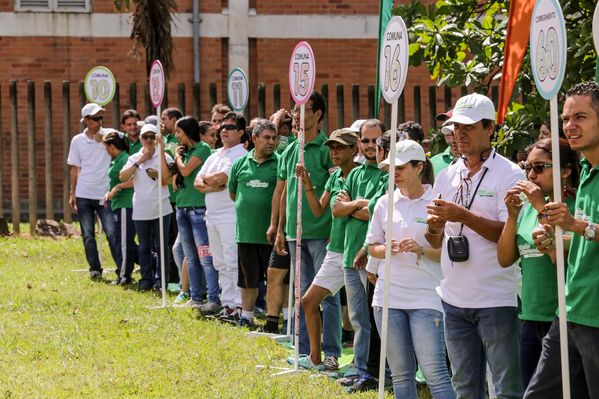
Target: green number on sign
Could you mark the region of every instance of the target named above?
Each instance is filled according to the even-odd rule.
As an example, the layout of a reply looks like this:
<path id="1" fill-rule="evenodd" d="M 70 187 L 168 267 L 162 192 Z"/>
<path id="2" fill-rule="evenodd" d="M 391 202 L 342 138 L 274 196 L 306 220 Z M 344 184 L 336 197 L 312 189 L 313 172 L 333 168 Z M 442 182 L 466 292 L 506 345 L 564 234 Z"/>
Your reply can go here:
<path id="1" fill-rule="evenodd" d="M 546 33 L 542 30 L 539 32 L 536 55 L 537 59 L 537 74 L 539 81 L 544 82 L 548 75 L 551 80 L 553 80 L 557 77 L 559 68 L 559 53 L 557 33 L 554 28 L 550 28 Z"/>
<path id="2" fill-rule="evenodd" d="M 385 46 L 384 50 L 385 62 L 385 69 L 384 90 L 394 92 L 398 89 L 400 81 L 401 71 L 401 65 L 399 60 L 400 52 L 400 46 L 397 42 L 391 57 L 391 46 L 389 45 Z"/>

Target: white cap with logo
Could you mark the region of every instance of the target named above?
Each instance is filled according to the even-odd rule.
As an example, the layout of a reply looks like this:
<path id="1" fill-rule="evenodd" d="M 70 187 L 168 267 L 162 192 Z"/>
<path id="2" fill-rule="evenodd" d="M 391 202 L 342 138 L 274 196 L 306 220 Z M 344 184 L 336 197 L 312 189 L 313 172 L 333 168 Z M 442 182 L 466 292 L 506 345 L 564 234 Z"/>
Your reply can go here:
<path id="1" fill-rule="evenodd" d="M 143 137 L 145 135 L 155 135 L 159 133 L 158 129 L 156 126 L 149 123 L 147 124 L 145 124 L 141 129 L 140 135 Z"/>
<path id="2" fill-rule="evenodd" d="M 100 112 L 101 111 L 105 111 L 105 109 L 99 105 L 95 103 L 89 103 L 84 106 L 83 107 L 81 111 L 81 117 L 80 122 L 83 122 L 86 117 L 92 116 Z"/>
<path id="3" fill-rule="evenodd" d="M 494 104 L 488 97 L 477 93 L 473 93 L 460 98 L 452 111 L 452 116 L 444 123 L 455 123 L 469 125 L 474 124 L 483 119 L 495 120 L 496 118 Z"/>
<path id="4" fill-rule="evenodd" d="M 426 156 L 423 148 L 420 144 L 413 140 L 405 139 L 397 142 L 396 147 L 395 162 L 395 166 L 401 166 L 406 164 L 412 161 L 426 161 Z M 381 169 L 390 165 L 390 159 L 391 153 L 387 158 L 378 165 Z"/>

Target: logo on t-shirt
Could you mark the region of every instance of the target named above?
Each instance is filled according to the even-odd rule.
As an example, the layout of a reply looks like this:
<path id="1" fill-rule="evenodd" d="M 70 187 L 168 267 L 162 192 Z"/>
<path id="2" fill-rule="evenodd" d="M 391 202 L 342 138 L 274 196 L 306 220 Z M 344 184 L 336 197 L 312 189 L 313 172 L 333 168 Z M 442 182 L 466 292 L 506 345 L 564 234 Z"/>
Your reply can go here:
<path id="1" fill-rule="evenodd" d="M 480 197 L 494 197 L 495 193 L 493 191 L 489 191 L 482 189 L 480 189 L 479 192 L 478 191 Z"/>
<path id="2" fill-rule="evenodd" d="M 528 244 L 521 244 L 517 247 L 519 248 L 519 252 L 522 258 L 529 258 L 542 257 L 543 255 L 544 254 L 540 253 L 536 247 L 532 247 Z"/>
<path id="3" fill-rule="evenodd" d="M 247 182 L 246 186 L 254 188 L 266 188 L 270 185 L 269 184 L 268 182 L 263 182 L 258 179 L 254 179 Z"/>

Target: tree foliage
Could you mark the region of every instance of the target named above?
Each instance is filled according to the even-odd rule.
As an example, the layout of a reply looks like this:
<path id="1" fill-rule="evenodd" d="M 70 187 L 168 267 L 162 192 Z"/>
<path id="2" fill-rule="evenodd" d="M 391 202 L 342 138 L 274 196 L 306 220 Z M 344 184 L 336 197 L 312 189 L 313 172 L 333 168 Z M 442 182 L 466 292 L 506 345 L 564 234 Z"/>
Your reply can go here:
<path id="1" fill-rule="evenodd" d="M 405 20 L 410 36 L 410 64 L 416 66 L 424 64 L 438 86 L 469 86 L 479 93 L 488 94 L 492 84 L 500 79 L 509 8 L 509 0 L 439 0 L 427 7 L 418 0 L 396 8 L 393 13 L 401 16 Z M 497 136 L 497 147 L 503 153 L 509 155 L 515 150 L 525 147 L 536 134 L 539 124 L 548 118 L 548 103 L 536 92 L 528 54 L 525 57 L 505 120 Z M 560 103 L 565 92 L 576 83 L 594 79 L 596 57 L 592 37 L 592 19 L 597 0 L 560 0 L 566 23 L 568 48 L 566 73 L 560 93 Z"/>
<path id="2" fill-rule="evenodd" d="M 146 60 L 146 73 L 149 73 L 153 60 L 160 60 L 163 66 L 166 78 L 168 78 L 175 69 L 173 59 L 173 43 L 171 30 L 172 18 L 172 14 L 177 11 L 177 4 L 175 0 L 114 0 L 115 8 L 120 11 L 129 10 L 133 9 L 131 16 L 133 26 L 130 38 L 135 40 L 135 44 L 130 53 L 134 57 L 138 57 L 142 48 L 145 52 Z"/>

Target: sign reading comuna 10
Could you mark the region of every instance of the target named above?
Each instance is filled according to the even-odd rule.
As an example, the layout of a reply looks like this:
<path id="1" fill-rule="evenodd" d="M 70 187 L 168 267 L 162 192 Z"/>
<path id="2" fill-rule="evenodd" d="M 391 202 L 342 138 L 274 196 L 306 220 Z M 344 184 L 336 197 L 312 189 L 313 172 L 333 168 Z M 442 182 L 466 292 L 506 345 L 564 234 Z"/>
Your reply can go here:
<path id="1" fill-rule="evenodd" d="M 164 71 L 161 62 L 158 60 L 154 60 L 152 64 L 150 69 L 149 82 L 150 98 L 153 106 L 157 108 L 161 105 L 164 95 L 165 84 L 165 80 Z"/>
<path id="2" fill-rule="evenodd" d="M 246 107 L 249 97 L 249 84 L 247 76 L 243 69 L 237 67 L 232 70 L 229 75 L 227 85 L 227 92 L 229 103 L 235 112 L 242 112 Z"/>
<path id="3" fill-rule="evenodd" d="M 405 84 L 408 69 L 409 53 L 408 35 L 405 23 L 402 18 L 398 16 L 394 16 L 389 22 L 386 28 L 381 46 L 379 58 L 379 79 L 381 87 L 381 91 L 384 98 L 388 103 L 393 103 L 398 100 Z"/>
<path id="4" fill-rule="evenodd" d="M 531 64 L 536 86 L 543 98 L 548 100 L 556 96 L 561 86 L 565 72 L 566 64 L 566 52 L 567 46 L 565 22 L 561 8 L 557 0 L 538 0 L 535 6 L 531 22 L 530 39 L 530 50 Z"/>
<path id="5" fill-rule="evenodd" d="M 116 84 L 114 76 L 108 68 L 103 66 L 94 66 L 87 74 L 84 81 L 84 89 L 86 97 L 90 102 L 96 103 L 102 106 L 111 102 L 115 93 L 116 88 Z"/>
<path id="6" fill-rule="evenodd" d="M 310 46 L 307 42 L 302 41 L 296 45 L 292 53 L 289 65 L 289 83 L 291 95 L 294 101 L 298 105 L 303 105 L 308 101 L 313 90 L 316 70 L 314 54 Z"/>

